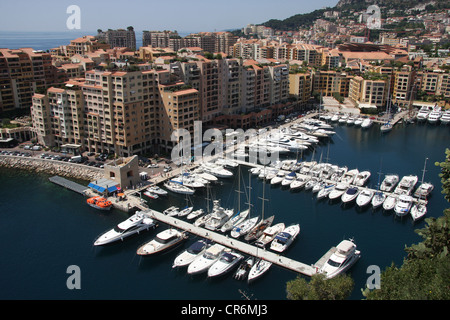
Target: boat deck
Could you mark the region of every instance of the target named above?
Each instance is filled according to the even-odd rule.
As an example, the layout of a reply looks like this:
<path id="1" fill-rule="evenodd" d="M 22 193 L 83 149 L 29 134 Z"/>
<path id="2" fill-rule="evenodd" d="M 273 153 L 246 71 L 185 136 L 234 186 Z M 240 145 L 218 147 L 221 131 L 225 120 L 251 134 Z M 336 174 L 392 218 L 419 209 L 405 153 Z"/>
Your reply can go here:
<path id="1" fill-rule="evenodd" d="M 314 265 L 314 266 L 316 269 L 320 269 L 328 260 L 335 251 L 336 253 L 337 248 L 335 247 L 331 247 Z"/>
<path id="2" fill-rule="evenodd" d="M 153 210 L 143 211 L 152 218 L 172 226 L 204 238 L 209 239 L 215 242 L 223 245 L 227 247 L 255 257 L 264 259 L 277 265 L 295 272 L 303 274 L 310 277 L 316 273 L 316 269 L 311 265 L 299 262 L 289 258 L 270 251 L 249 244 L 227 236 L 227 235 L 211 231 L 201 227 L 197 227 L 192 224 L 174 217 L 170 217 L 160 212 Z"/>

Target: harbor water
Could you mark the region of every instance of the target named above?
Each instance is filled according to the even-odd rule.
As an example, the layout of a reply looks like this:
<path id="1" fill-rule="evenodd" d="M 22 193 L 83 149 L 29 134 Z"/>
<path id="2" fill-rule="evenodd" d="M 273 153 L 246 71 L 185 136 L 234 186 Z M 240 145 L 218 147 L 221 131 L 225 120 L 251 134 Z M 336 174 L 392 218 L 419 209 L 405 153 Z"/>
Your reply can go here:
<path id="1" fill-rule="evenodd" d="M 105 212 L 89 207 L 82 196 L 51 183 L 47 175 L 0 168 L 0 251 L 2 255 L 0 270 L 0 299 L 140 299 L 163 300 L 241 300 L 243 291 L 254 300 L 286 300 L 286 282 L 295 278 L 296 274 L 275 265 L 261 278 L 250 284 L 232 279 L 231 274 L 210 281 L 205 275 L 188 276 L 185 269 L 172 269 L 173 258 L 196 239 L 192 234 L 188 241 L 172 251 L 157 256 L 141 257 L 136 255 L 137 248 L 167 227 L 161 224 L 157 229 L 105 247 L 93 247 L 96 237 L 126 219 L 129 214 L 116 210 Z M 356 300 L 363 299 L 361 291 L 370 275 L 366 272 L 369 266 L 376 265 L 382 270 L 393 263 L 400 266 L 406 255 L 403 248 L 422 240 L 413 230 L 425 227 L 424 220 L 414 223 L 410 217 L 397 218 L 394 213 L 368 209 L 361 210 L 354 205 L 344 207 L 339 203 L 330 203 L 326 200 L 317 201 L 311 191 L 292 192 L 279 187 L 265 185 L 265 216 L 275 215 L 274 223 L 283 222 L 287 225 L 300 223 L 301 233 L 284 255 L 307 264 L 313 264 L 328 250 L 344 239 L 353 238 L 363 256 L 349 271 L 355 282 L 354 290 L 350 298 Z M 323 143 L 302 155 L 304 160 L 314 159 L 371 172 L 369 186 L 376 187 L 379 172 L 384 174 L 395 173 L 401 176 L 415 174 L 421 181 L 425 159 L 428 158 L 425 180 L 433 183 L 435 188 L 429 200 L 427 217 L 439 217 L 448 205 L 441 193 L 440 170 L 434 163 L 445 159 L 445 149 L 450 146 L 450 126 L 423 124 L 398 124 L 391 132 L 382 135 L 377 124 L 366 130 L 352 126 L 335 125 L 336 133 L 329 143 Z M 246 207 L 249 183 L 251 188 L 252 215 L 261 214 L 263 182 L 254 176 L 250 176 L 246 167 L 242 167 L 241 185 L 246 193 L 241 195 L 241 209 Z M 228 180 L 222 179 L 211 188 L 211 199 L 221 199 L 222 207 L 237 207 L 237 178 Z M 185 206 L 186 198 L 181 195 L 170 194 L 165 198 L 147 200 L 151 208 L 161 211 L 172 205 Z M 71 290 L 67 288 L 68 266 L 79 266 L 81 288 Z M 206 190 L 201 190 L 188 200 L 197 208 L 206 208 Z"/>

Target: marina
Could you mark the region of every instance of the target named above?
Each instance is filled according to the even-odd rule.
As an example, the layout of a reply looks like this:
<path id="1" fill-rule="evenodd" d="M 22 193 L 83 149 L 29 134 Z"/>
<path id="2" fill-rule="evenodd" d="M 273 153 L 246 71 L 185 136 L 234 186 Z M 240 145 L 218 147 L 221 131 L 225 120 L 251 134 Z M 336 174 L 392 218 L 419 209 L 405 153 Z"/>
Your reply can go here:
<path id="1" fill-rule="evenodd" d="M 418 238 L 413 230 L 422 226 L 423 220 L 415 222 L 406 217 L 398 219 L 393 211 L 386 212 L 381 209 L 359 208 L 355 203 L 344 206 L 317 200 L 317 194 L 310 191 L 293 191 L 280 183 L 272 186 L 266 182 L 267 216 L 275 215 L 275 223 L 283 222 L 287 225 L 299 222 L 302 231 L 286 252 L 280 254 L 273 252 L 267 246 L 265 251 L 273 254 L 272 265 L 265 275 L 249 283 L 232 279 L 231 274 L 225 278 L 209 280 L 206 273 L 193 278 L 184 271 L 171 268 L 175 257 L 191 243 L 203 238 L 206 232 L 217 234 L 217 238 L 225 247 L 242 252 L 229 244 L 238 240 L 218 231 L 199 229 L 199 234 L 192 233 L 188 241 L 172 251 L 139 260 L 135 251 L 163 230 L 166 223 L 150 216 L 147 212 L 146 217 L 159 222 L 158 230 L 149 229 L 124 241 L 101 247 L 93 246 L 93 241 L 103 232 L 121 223 L 135 210 L 161 213 L 172 205 L 183 209 L 186 205 L 186 196 L 171 192 L 154 200 L 143 195 L 144 187 L 124 190 L 126 201 L 113 198 L 114 209 L 105 212 L 91 208 L 84 201 L 85 197 L 74 197 L 72 192 L 51 183 L 46 187 L 41 187 L 47 182 L 34 179 L 39 186 L 39 192 L 28 190 L 29 184 L 19 178 L 20 193 L 26 193 L 34 204 L 36 213 L 24 220 L 37 223 L 36 219 L 44 219 L 58 225 L 49 230 L 41 226 L 42 231 L 64 241 L 54 241 L 43 250 L 31 243 L 27 246 L 59 268 L 75 263 L 59 250 L 70 245 L 72 253 L 77 255 L 76 263 L 82 265 L 85 286 L 81 293 L 84 298 L 110 298 L 119 297 L 123 294 L 130 298 L 184 299 L 186 290 L 190 292 L 189 299 L 240 299 L 239 289 L 261 299 L 285 299 L 285 282 L 291 280 L 298 274 L 311 274 L 321 267 L 333 253 L 333 247 L 343 239 L 354 238 L 362 257 L 349 271 L 355 280 L 355 289 L 351 299 L 360 299 L 360 291 L 367 278 L 366 267 L 370 265 L 389 266 L 391 262 L 400 263 L 404 256 L 403 245 L 417 242 Z M 445 202 L 436 191 L 439 187 L 438 169 L 430 164 L 443 158 L 445 147 L 449 145 L 448 134 L 445 127 L 422 124 L 405 125 L 398 123 L 390 133 L 381 136 L 376 123 L 366 131 L 355 127 L 336 125 L 333 139 L 304 152 L 301 162 L 309 162 L 315 149 L 314 159 L 318 160 L 321 152 L 325 155 L 329 146 L 329 163 L 372 172 L 366 187 L 377 191 L 378 172 L 395 173 L 401 178 L 411 174 L 421 176 L 425 155 L 430 159 L 425 180 L 433 184 L 436 188 L 427 199 L 427 216 L 433 217 L 441 214 Z M 221 178 L 210 185 L 214 198 L 221 199 L 225 208 L 235 207 L 229 194 L 235 194 L 234 179 Z M 28 255 L 29 260 L 43 275 L 34 277 L 33 285 L 40 288 L 39 293 L 28 290 L 26 296 L 53 297 L 51 274 L 47 276 L 40 263 Z M 262 193 L 262 181 L 247 170 L 260 165 L 240 164 L 244 181 L 251 180 L 254 208 L 255 212 L 261 212 L 261 201 L 256 200 Z M 195 211 L 204 208 L 206 188 L 199 188 L 190 198 Z M 166 224 L 168 227 L 193 230 L 191 220 L 181 217 L 159 217 L 173 220 L 177 225 Z M 264 249 L 245 243 L 249 250 L 241 253 L 252 257 L 251 252 L 261 258 Z M 287 261 L 305 265 L 305 273 L 300 273 L 289 267 Z M 17 262 L 20 267 L 16 270 L 3 269 L 16 279 L 26 266 Z M 121 288 L 121 293 L 115 292 L 111 280 L 130 284 L 127 288 Z M 7 182 L 10 190 L 2 190 L 2 197 L 11 197 L 10 192 L 18 193 L 13 183 Z M 159 179 L 157 184 L 163 188 L 163 181 L 181 174 L 181 167 L 178 171 Z M 17 261 L 17 249 L 13 255 L 4 247 L 8 260 Z M 94 275 L 103 282 L 101 287 L 94 286 L 90 274 Z M 162 289 L 157 292 L 149 293 L 148 286 L 150 282 Z M 36 201 L 36 197 L 45 198 L 48 191 L 51 202 Z M 27 252 L 22 246 L 20 241 L 16 241 L 21 252 Z M 63 290 L 59 296 L 74 294 Z M 295 158 L 295 154 L 285 155 L 285 159 Z M 4 234 L 15 239 L 7 230 L 3 230 Z M 15 205 L 18 209 L 27 203 L 23 202 Z M 2 212 L 15 212 L 3 207 Z M 280 257 L 285 265 L 279 263 L 276 257 Z M 16 296 L 24 296 L 20 291 L 16 291 Z M 419 142 L 424 148 L 415 148 Z M 33 228 L 26 233 L 34 234 Z M 43 218 L 48 213 L 51 219 Z M 408 142 L 403 143 L 408 136 Z"/>

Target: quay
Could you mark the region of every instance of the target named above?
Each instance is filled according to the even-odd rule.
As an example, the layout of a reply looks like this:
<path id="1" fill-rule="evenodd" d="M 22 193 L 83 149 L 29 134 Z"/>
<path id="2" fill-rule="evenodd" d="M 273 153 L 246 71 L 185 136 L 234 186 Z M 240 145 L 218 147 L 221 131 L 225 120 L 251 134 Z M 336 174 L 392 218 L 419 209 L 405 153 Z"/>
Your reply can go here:
<path id="1" fill-rule="evenodd" d="M 277 265 L 295 272 L 303 274 L 310 277 L 316 273 L 316 269 L 314 266 L 305 264 L 267 250 L 262 248 L 260 248 L 227 236 L 201 227 L 197 227 L 185 221 L 178 219 L 175 217 L 170 217 L 160 212 L 153 210 L 142 211 L 151 218 L 155 219 L 171 226 L 175 227 L 204 238 L 209 239 L 215 242 L 223 245 L 229 248 L 235 249 L 246 254 L 269 261 Z"/>

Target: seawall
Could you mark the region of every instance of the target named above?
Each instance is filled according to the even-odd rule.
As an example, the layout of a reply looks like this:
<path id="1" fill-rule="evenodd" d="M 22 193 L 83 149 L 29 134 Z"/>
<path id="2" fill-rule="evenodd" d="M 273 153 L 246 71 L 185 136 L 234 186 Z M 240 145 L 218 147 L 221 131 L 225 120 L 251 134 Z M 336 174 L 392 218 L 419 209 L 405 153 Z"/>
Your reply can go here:
<path id="1" fill-rule="evenodd" d="M 25 170 L 39 173 L 43 173 L 88 181 L 96 180 L 103 177 L 103 169 L 101 168 L 91 167 L 84 165 L 53 160 L 31 157 L 27 157 L 4 155 L 0 155 L 0 167 Z"/>

